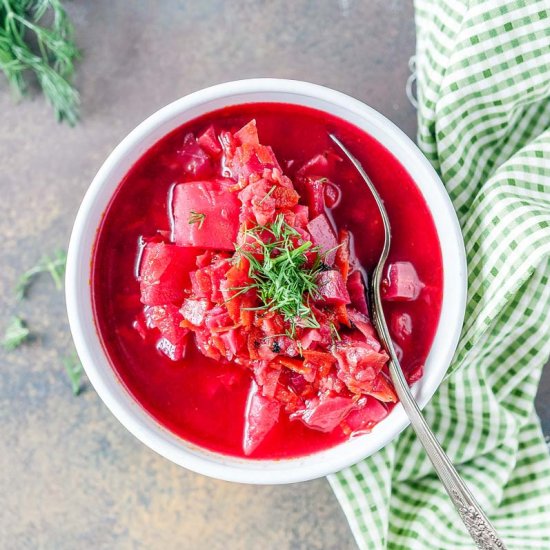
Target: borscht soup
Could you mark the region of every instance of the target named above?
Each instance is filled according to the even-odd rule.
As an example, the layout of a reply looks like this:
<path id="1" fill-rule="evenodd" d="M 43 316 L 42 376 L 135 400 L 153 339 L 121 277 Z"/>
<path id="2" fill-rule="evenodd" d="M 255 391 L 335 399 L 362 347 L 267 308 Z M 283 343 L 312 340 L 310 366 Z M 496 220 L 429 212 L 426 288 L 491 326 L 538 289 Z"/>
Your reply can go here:
<path id="1" fill-rule="evenodd" d="M 381 292 L 390 333 L 409 384 L 420 378 L 437 328 L 442 301 L 443 271 L 439 241 L 431 214 L 416 184 L 392 154 L 364 131 L 336 117 L 306 107 L 275 103 L 256 103 L 224 108 L 188 122 L 160 140 L 138 160 L 121 182 L 106 211 L 96 238 L 92 267 L 92 299 L 97 330 L 106 353 L 121 382 L 145 410 L 164 427 L 189 442 L 215 452 L 252 459 L 293 458 L 322 450 L 369 431 L 388 415 L 398 400 L 388 375 L 388 357 L 371 322 L 366 287 L 383 245 L 383 226 L 377 207 L 361 176 L 329 139 L 333 132 L 360 161 L 382 197 L 392 225 L 392 244 Z"/>

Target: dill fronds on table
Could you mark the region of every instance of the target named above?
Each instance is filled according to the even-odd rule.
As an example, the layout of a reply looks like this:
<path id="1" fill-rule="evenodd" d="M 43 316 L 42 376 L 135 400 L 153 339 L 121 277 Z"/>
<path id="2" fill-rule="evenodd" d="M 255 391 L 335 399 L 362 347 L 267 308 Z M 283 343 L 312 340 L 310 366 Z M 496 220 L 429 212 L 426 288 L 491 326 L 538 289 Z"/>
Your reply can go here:
<path id="1" fill-rule="evenodd" d="M 28 76 L 34 75 L 42 91 L 54 110 L 58 121 L 65 121 L 73 126 L 78 121 L 79 95 L 73 85 L 74 63 L 79 56 L 79 51 L 74 42 L 72 25 L 60 0 L 0 0 L 0 67 L 12 88 L 19 97 L 28 91 Z"/>

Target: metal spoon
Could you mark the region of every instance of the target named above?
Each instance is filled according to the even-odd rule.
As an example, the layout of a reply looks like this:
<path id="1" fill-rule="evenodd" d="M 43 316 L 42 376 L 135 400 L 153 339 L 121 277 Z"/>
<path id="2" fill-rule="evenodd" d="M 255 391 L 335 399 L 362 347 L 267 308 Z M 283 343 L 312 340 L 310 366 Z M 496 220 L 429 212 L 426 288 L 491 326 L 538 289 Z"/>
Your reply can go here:
<path id="1" fill-rule="evenodd" d="M 361 175 L 375 199 L 383 221 L 385 238 L 382 253 L 374 271 L 369 290 L 372 297 L 373 321 L 376 329 L 390 357 L 389 370 L 393 385 L 413 428 L 426 451 L 439 477 L 476 545 L 483 550 L 506 549 L 503 542 L 437 440 L 422 414 L 418 405 L 411 392 L 399 362 L 390 336 L 382 307 L 380 291 L 384 267 L 389 253 L 391 241 L 391 231 L 390 222 L 382 200 L 375 187 L 359 162 L 348 150 L 336 136 L 329 134 L 330 137 L 345 154 Z"/>

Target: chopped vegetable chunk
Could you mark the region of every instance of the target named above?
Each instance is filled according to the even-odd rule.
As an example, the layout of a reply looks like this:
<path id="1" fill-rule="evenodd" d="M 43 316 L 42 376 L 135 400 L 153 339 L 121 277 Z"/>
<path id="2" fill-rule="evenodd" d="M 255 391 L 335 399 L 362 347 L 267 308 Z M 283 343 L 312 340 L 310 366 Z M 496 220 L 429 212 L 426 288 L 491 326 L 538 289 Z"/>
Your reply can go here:
<path id="1" fill-rule="evenodd" d="M 184 289 L 190 285 L 189 273 L 195 264 L 197 253 L 197 249 L 178 247 L 170 244 L 160 243 L 148 243 L 143 250 L 140 268 L 140 285 L 142 302 L 147 305 L 160 305 L 181 303 L 184 297 Z"/>
<path id="2" fill-rule="evenodd" d="M 420 280 L 413 265 L 409 262 L 403 261 L 388 264 L 387 276 L 382 285 L 382 295 L 385 300 L 392 301 L 411 301 L 417 299 L 424 285 Z"/>
<path id="3" fill-rule="evenodd" d="M 245 430 L 244 434 L 243 447 L 245 455 L 249 455 L 254 451 L 277 422 L 279 416 L 280 408 L 279 403 L 262 395 L 259 392 L 257 385 L 253 384 L 249 396 L 245 417 Z"/>
<path id="4" fill-rule="evenodd" d="M 325 254 L 324 259 L 324 263 L 330 266 L 334 264 L 338 244 L 333 230 L 325 214 L 321 214 L 313 219 L 308 223 L 307 228 L 311 236 L 313 243 Z"/>
<path id="5" fill-rule="evenodd" d="M 240 204 L 235 194 L 229 191 L 222 181 L 214 180 L 179 184 L 175 186 L 173 202 L 174 230 L 174 238 L 177 246 L 188 246 L 222 250 L 233 250 L 239 226 L 238 220 L 239 216 Z"/>

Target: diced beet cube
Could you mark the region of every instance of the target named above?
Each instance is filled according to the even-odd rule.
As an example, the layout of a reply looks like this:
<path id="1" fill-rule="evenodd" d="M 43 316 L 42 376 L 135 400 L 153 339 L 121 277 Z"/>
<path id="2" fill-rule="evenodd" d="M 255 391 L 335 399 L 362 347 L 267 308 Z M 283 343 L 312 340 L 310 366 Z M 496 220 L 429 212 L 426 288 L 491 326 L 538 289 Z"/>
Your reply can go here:
<path id="1" fill-rule="evenodd" d="M 408 343 L 412 332 L 412 318 L 408 313 L 402 312 L 392 312 L 390 319 L 390 328 L 393 339 L 394 339 L 401 344 Z"/>
<path id="2" fill-rule="evenodd" d="M 255 370 L 255 376 L 257 383 L 261 386 L 261 390 L 263 395 L 268 398 L 272 398 L 275 394 L 281 371 L 280 369 L 275 369 L 268 366 L 261 371 L 258 369 Z"/>
<path id="3" fill-rule="evenodd" d="M 175 186 L 173 204 L 174 226 L 174 236 L 176 244 L 180 246 L 191 246 L 212 249 L 233 250 L 239 227 L 239 216 L 240 204 L 236 195 L 223 187 L 219 181 L 205 181 L 179 184 Z"/>
<path id="4" fill-rule="evenodd" d="M 298 171 L 296 175 L 298 180 L 308 177 L 325 177 L 330 178 L 331 174 L 336 169 L 336 163 L 342 160 L 341 157 L 336 154 L 331 150 L 327 150 L 322 154 L 318 154 L 305 163 Z"/>
<path id="5" fill-rule="evenodd" d="M 173 343 L 166 338 L 161 338 L 157 343 L 157 349 L 168 357 L 173 361 L 177 361 L 181 360 L 185 356 L 186 348 L 186 340 L 183 340 L 177 343 Z"/>
<path id="6" fill-rule="evenodd" d="M 400 261 L 389 264 L 386 277 L 382 283 L 382 297 L 388 301 L 412 301 L 417 299 L 424 285 L 420 280 L 412 263 L 405 261 Z"/>
<path id="7" fill-rule="evenodd" d="M 238 131 L 233 136 L 238 139 L 241 145 L 259 145 L 259 140 L 256 122 L 257 120 L 253 119 L 249 122 Z"/>
<path id="8" fill-rule="evenodd" d="M 184 172 L 195 178 L 202 178 L 210 176 L 212 171 L 212 166 L 210 158 L 208 155 L 197 142 L 193 134 L 190 133 L 185 136 L 182 148 L 178 151 L 178 155 L 182 163 Z"/>
<path id="9" fill-rule="evenodd" d="M 377 376 L 388 360 L 388 356 L 385 351 L 377 351 L 366 342 L 351 340 L 346 336 L 342 341 L 337 343 L 334 348 L 333 354 L 336 358 L 338 363 L 338 378 L 344 382 L 350 391 L 357 393 L 369 393 L 372 389 Z"/>
<path id="10" fill-rule="evenodd" d="M 346 423 L 355 435 L 358 435 L 362 433 L 369 433 L 373 427 L 388 415 L 388 409 L 374 397 L 367 397 L 361 399 L 358 403 L 360 407 L 350 412 L 346 419 Z"/>
<path id="11" fill-rule="evenodd" d="M 197 139 L 198 144 L 213 158 L 217 158 L 221 155 L 222 151 L 221 145 L 216 135 L 215 130 L 213 125 L 210 125 Z"/>
<path id="12" fill-rule="evenodd" d="M 171 304 L 160 306 L 147 306 L 144 310 L 147 326 L 153 328 L 157 328 L 163 336 L 173 343 L 176 343 L 184 339 L 189 330 L 180 326 L 183 318 L 177 307 Z"/>
<path id="13" fill-rule="evenodd" d="M 297 177 L 300 178 L 311 176 L 323 177 L 327 177 L 329 174 L 329 163 L 326 155 L 318 154 L 305 163 L 297 172 Z"/>
<path id="14" fill-rule="evenodd" d="M 307 228 L 311 236 L 313 243 L 320 248 L 321 252 L 325 255 L 323 259 L 324 263 L 330 266 L 334 264 L 336 252 L 336 248 L 338 244 L 334 231 L 326 215 L 322 214 L 313 219 L 308 223 Z"/>
<path id="15" fill-rule="evenodd" d="M 415 366 L 414 366 L 410 372 L 407 377 L 409 384 L 411 384 L 419 380 L 423 375 L 423 370 L 424 366 L 423 364 L 419 364 Z"/>
<path id="16" fill-rule="evenodd" d="M 324 187 L 324 201 L 325 205 L 329 208 L 334 208 L 339 202 L 341 197 L 341 193 L 340 188 L 331 182 L 326 180 Z"/>
<path id="17" fill-rule="evenodd" d="M 219 328 L 231 326 L 233 322 L 227 311 L 225 307 L 221 306 L 217 306 L 212 309 L 208 311 L 204 322 L 205 326 L 209 329 L 219 329 Z"/>
<path id="18" fill-rule="evenodd" d="M 330 270 L 319 273 L 316 278 L 317 290 L 320 296 L 319 296 L 318 302 L 334 305 L 344 305 L 350 303 L 350 297 L 341 274 L 335 270 Z"/>
<path id="19" fill-rule="evenodd" d="M 316 397 L 310 400 L 305 411 L 302 416 L 302 419 L 305 424 L 320 431 L 329 432 L 338 426 L 350 412 L 354 406 L 354 402 L 351 398 L 338 396 L 334 397 L 327 397 L 323 396 L 320 398 Z"/>
<path id="20" fill-rule="evenodd" d="M 397 396 L 389 380 L 385 377 L 382 371 L 376 378 L 369 392 L 368 391 L 369 395 L 373 396 L 380 401 L 385 402 L 397 402 Z"/>
<path id="21" fill-rule="evenodd" d="M 211 283 L 211 279 L 209 274 L 207 268 L 202 268 L 190 273 L 190 277 L 192 292 L 193 295 L 198 298 L 210 298 L 212 292 Z"/>
<path id="22" fill-rule="evenodd" d="M 196 264 L 198 268 L 202 268 L 207 266 L 211 264 L 215 254 L 214 252 L 210 250 L 206 250 L 204 253 L 197 256 Z"/>
<path id="23" fill-rule="evenodd" d="M 231 329 L 217 334 L 223 343 L 229 355 L 228 359 L 230 359 L 238 353 L 241 348 L 245 345 L 245 338 L 242 331 L 237 329 Z"/>
<path id="24" fill-rule="evenodd" d="M 142 303 L 149 305 L 161 305 L 173 303 L 181 303 L 185 296 L 184 290 L 190 286 L 189 272 L 194 270 L 198 251 L 192 248 L 188 248 L 162 243 L 148 243 L 143 250 L 139 269 L 141 298 Z"/>
<path id="25" fill-rule="evenodd" d="M 324 192 L 325 184 L 321 179 L 317 179 L 307 178 L 304 183 L 306 196 L 306 200 L 308 205 L 311 217 L 314 218 L 324 213 L 325 211 L 325 190 Z"/>
<path id="26" fill-rule="evenodd" d="M 303 375 L 295 372 L 291 372 L 288 377 L 290 386 L 297 395 L 301 395 L 307 387 L 307 383 Z"/>
<path id="27" fill-rule="evenodd" d="M 243 222 L 250 220 L 257 222 L 258 225 L 266 225 L 274 220 L 276 212 L 276 202 L 272 192 L 274 187 L 271 181 L 261 179 L 256 182 L 252 183 L 247 186 L 239 193 L 238 197 L 242 204 L 240 221 Z"/>
<path id="28" fill-rule="evenodd" d="M 278 421 L 280 409 L 280 404 L 276 401 L 263 396 L 260 392 L 256 384 L 252 383 L 248 399 L 245 415 L 245 426 L 243 440 L 243 449 L 246 456 L 250 455 L 259 445 L 268 433 Z"/>
<path id="29" fill-rule="evenodd" d="M 365 315 L 368 315 L 368 307 L 365 288 L 363 282 L 361 271 L 356 271 L 350 274 L 347 283 L 347 287 L 350 297 L 351 303 L 356 310 Z"/>
<path id="30" fill-rule="evenodd" d="M 365 315 L 352 308 L 348 308 L 348 318 L 353 324 L 363 335 L 367 344 L 373 348 L 377 352 L 381 350 L 381 345 L 378 339 L 378 336 L 369 318 Z"/>
<path id="31" fill-rule="evenodd" d="M 298 204 L 299 205 L 294 206 L 293 211 L 295 214 L 294 226 L 298 226 L 298 227 L 302 228 L 306 227 L 309 219 L 309 210 L 307 206 Z"/>
<path id="32" fill-rule="evenodd" d="M 182 306 L 179 311 L 184 319 L 185 319 L 195 326 L 199 326 L 203 324 L 206 316 L 206 313 L 209 307 L 209 302 L 204 299 L 185 299 Z"/>

